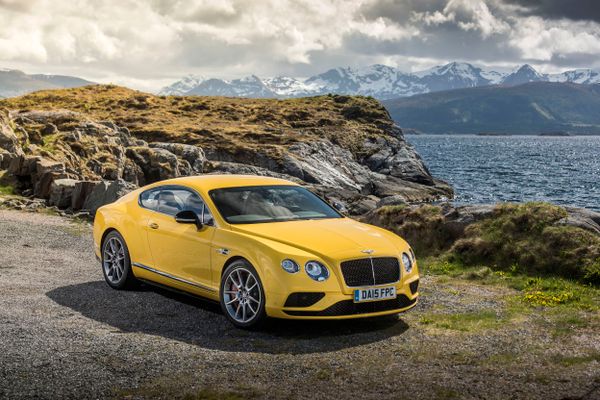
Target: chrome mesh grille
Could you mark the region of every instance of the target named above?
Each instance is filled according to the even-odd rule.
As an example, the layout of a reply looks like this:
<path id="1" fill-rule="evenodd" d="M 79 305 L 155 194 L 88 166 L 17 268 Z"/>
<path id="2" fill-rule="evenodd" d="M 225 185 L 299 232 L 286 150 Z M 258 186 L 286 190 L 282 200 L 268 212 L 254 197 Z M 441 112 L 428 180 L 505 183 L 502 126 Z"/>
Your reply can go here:
<path id="1" fill-rule="evenodd" d="M 394 257 L 375 257 L 346 261 L 341 263 L 341 269 L 346 285 L 350 287 L 378 285 L 392 283 L 399 281 L 400 277 L 400 265 L 398 259 Z"/>

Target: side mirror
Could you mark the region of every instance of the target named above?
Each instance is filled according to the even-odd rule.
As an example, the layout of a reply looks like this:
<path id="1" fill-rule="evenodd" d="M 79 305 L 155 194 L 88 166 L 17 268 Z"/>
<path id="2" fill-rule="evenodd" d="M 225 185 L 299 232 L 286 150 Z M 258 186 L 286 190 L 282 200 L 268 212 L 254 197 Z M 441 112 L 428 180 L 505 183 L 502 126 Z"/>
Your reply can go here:
<path id="1" fill-rule="evenodd" d="M 198 216 L 194 211 L 188 210 L 184 210 L 179 212 L 174 217 L 176 222 L 183 224 L 195 224 L 199 230 L 202 226 L 202 224 Z"/>

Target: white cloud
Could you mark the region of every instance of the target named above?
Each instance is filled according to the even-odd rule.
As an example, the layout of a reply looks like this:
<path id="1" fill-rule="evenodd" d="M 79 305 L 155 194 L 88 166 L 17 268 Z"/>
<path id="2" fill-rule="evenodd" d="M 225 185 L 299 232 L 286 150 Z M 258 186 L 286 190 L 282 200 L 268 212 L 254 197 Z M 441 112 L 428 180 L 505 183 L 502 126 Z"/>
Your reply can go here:
<path id="1" fill-rule="evenodd" d="M 410 70 L 438 61 L 443 62 L 454 58 L 480 61 L 489 64 L 517 63 L 527 60 L 543 67 L 561 57 L 569 61 L 569 54 L 578 54 L 600 62 L 600 29 L 597 23 L 562 20 L 546 20 L 533 16 L 523 16 L 519 7 L 505 4 L 500 0 L 136 0 L 0 0 L 0 67 L 18 67 L 30 72 L 69 73 L 96 80 L 104 77 L 146 88 L 188 73 L 228 77 L 255 73 L 259 75 L 295 74 L 304 76 L 347 63 L 367 64 L 389 60 Z"/>
<path id="2" fill-rule="evenodd" d="M 528 17 L 518 22 L 511 36 L 510 44 L 520 50 L 524 58 L 542 61 L 549 61 L 556 57 L 562 57 L 572 54 L 600 54 L 600 28 L 597 24 L 586 22 L 547 21 L 538 17 Z"/>

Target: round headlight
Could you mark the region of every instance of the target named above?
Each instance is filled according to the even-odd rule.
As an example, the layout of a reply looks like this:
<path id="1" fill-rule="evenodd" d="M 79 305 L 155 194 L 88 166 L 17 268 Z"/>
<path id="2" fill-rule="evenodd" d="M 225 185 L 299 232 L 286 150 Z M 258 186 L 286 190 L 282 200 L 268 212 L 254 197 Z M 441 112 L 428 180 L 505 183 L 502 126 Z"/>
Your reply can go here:
<path id="1" fill-rule="evenodd" d="M 281 264 L 282 268 L 289 273 L 297 273 L 300 269 L 298 264 L 294 261 L 290 259 L 286 259 L 281 262 Z"/>
<path id="2" fill-rule="evenodd" d="M 312 279 L 316 281 L 325 281 L 329 276 L 329 272 L 326 266 L 317 261 L 308 261 L 305 265 L 305 270 L 308 276 Z"/>
<path id="3" fill-rule="evenodd" d="M 408 273 L 410 273 L 412 269 L 412 261 L 408 254 L 406 253 L 402 253 L 402 262 L 404 266 L 405 271 Z"/>

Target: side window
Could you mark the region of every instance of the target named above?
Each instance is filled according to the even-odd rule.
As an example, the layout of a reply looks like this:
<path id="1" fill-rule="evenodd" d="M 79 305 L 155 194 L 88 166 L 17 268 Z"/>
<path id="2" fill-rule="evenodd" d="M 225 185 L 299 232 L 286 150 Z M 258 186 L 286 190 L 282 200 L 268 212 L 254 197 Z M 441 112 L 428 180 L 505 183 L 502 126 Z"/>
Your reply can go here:
<path id="1" fill-rule="evenodd" d="M 185 201 L 191 193 L 189 191 L 175 188 L 163 188 L 160 192 L 158 199 L 158 207 L 157 211 L 168 215 L 175 216 L 179 212 L 185 210 Z"/>
<path id="2" fill-rule="evenodd" d="M 155 189 L 148 190 L 140 194 L 140 205 L 145 208 L 156 211 L 158 206 L 158 197 L 160 190 L 159 188 Z"/>
<path id="3" fill-rule="evenodd" d="M 200 197 L 195 193 L 188 190 L 174 187 L 160 187 L 143 192 L 140 196 L 140 203 L 142 207 L 169 215 L 174 216 L 181 211 L 188 210 L 194 211 L 202 219 L 202 223 L 208 225 L 214 225 L 214 220 L 209 210 Z"/>

